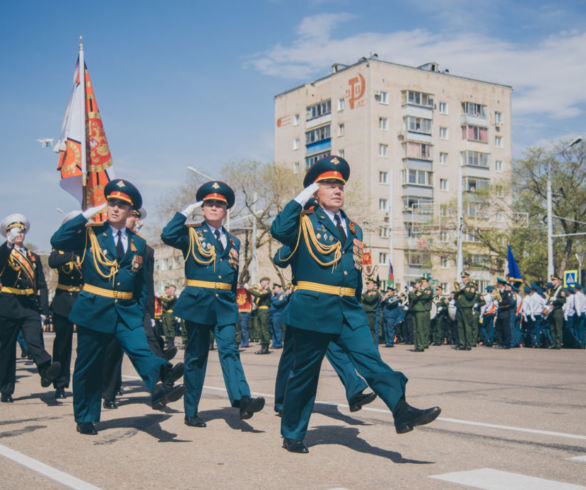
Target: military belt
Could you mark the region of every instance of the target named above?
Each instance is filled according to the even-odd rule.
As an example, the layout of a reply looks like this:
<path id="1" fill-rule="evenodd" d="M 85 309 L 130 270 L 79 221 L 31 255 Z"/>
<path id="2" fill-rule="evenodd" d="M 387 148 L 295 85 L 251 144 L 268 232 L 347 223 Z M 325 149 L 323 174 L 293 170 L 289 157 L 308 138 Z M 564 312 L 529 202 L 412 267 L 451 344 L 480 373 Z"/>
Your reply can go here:
<path id="1" fill-rule="evenodd" d="M 23 289 L 14 288 L 2 286 L 0 290 L 0 292 L 18 295 L 33 295 L 35 290 L 31 288 Z"/>
<path id="2" fill-rule="evenodd" d="M 185 284 L 188 286 L 206 288 L 211 289 L 232 290 L 232 284 L 230 283 L 217 282 L 197 280 L 187 279 Z"/>
<path id="3" fill-rule="evenodd" d="M 113 290 L 102 288 L 88 284 L 83 284 L 83 291 L 84 291 L 100 296 L 116 299 L 120 299 L 129 300 L 133 298 L 133 293 L 129 292 Z"/>
<path id="4" fill-rule="evenodd" d="M 58 284 L 56 288 L 56 289 L 71 292 L 78 292 L 82 290 L 81 286 L 77 286 L 69 285 Z"/>
<path id="5" fill-rule="evenodd" d="M 263 305 L 264 306 L 259 306 L 258 309 L 265 310 L 269 309 L 269 306 Z"/>
<path id="6" fill-rule="evenodd" d="M 346 296 L 350 297 L 356 295 L 356 289 L 352 288 L 334 286 L 306 281 L 298 281 L 297 285 L 294 290 L 305 290 L 340 296 Z"/>

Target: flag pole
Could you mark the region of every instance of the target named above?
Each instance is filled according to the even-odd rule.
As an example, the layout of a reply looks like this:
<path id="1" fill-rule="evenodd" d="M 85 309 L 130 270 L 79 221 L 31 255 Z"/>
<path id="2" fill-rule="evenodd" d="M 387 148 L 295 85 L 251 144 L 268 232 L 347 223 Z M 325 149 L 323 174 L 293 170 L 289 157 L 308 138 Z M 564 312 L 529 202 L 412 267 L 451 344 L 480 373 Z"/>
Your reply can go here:
<path id="1" fill-rule="evenodd" d="M 81 144 L 81 161 L 82 183 L 82 209 L 87 209 L 87 166 L 86 162 L 87 144 L 87 125 L 86 102 L 86 91 L 85 68 L 85 64 L 83 46 L 83 37 L 80 35 L 79 54 L 79 78 L 81 86 L 83 105 L 82 103 L 83 111 L 83 133 Z"/>

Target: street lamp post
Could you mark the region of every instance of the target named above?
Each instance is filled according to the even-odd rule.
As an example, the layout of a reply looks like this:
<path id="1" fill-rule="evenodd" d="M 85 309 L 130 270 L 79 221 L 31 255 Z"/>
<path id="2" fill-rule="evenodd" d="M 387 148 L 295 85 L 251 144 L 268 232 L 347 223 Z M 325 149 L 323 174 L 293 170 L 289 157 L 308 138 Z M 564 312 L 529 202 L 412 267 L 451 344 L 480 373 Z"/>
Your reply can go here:
<path id="1" fill-rule="evenodd" d="M 547 170 L 547 218 L 548 240 L 548 270 L 547 275 L 549 280 L 554 273 L 553 248 L 553 223 L 552 200 L 551 168 L 551 159 L 548 159 Z M 555 154 L 554 156 L 564 152 L 575 145 L 581 142 L 583 138 L 577 138 L 565 148 Z"/>

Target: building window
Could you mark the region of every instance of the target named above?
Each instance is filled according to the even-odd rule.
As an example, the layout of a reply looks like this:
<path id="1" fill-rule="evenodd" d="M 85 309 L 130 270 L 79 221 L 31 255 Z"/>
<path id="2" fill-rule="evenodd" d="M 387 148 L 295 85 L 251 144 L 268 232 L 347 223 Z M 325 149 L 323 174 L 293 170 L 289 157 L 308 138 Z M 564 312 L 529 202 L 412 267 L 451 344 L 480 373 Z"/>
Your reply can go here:
<path id="1" fill-rule="evenodd" d="M 465 232 L 463 235 L 463 241 L 475 243 L 479 241 L 479 240 L 473 233 Z"/>
<path id="2" fill-rule="evenodd" d="M 433 95 L 426 93 L 408 90 L 402 92 L 402 104 L 416 105 L 425 107 L 432 108 L 434 103 Z"/>
<path id="3" fill-rule="evenodd" d="M 432 145 L 423 143 L 408 142 L 404 143 L 405 155 L 408 159 L 409 158 L 428 160 L 432 160 Z"/>
<path id="4" fill-rule="evenodd" d="M 383 171 L 379 171 L 379 183 L 385 184 L 387 183 L 388 173 L 389 172 Z"/>
<path id="5" fill-rule="evenodd" d="M 387 199 L 381 198 L 379 200 L 379 210 L 387 211 L 387 207 L 388 203 Z"/>
<path id="6" fill-rule="evenodd" d="M 440 190 L 444 191 L 448 191 L 449 189 L 448 184 L 448 180 L 444 178 L 440 178 L 439 182 Z"/>
<path id="7" fill-rule="evenodd" d="M 498 197 L 504 197 L 504 189 L 502 185 L 496 185 L 495 189 L 497 198 Z"/>
<path id="8" fill-rule="evenodd" d="M 441 204 L 440 207 L 440 217 L 447 217 L 448 215 L 448 205 L 444 204 Z"/>
<path id="9" fill-rule="evenodd" d="M 384 104 L 388 104 L 388 93 L 385 91 L 380 91 L 375 93 L 375 98 L 379 103 Z"/>
<path id="10" fill-rule="evenodd" d="M 462 109 L 465 114 L 474 117 L 482 119 L 486 119 L 486 105 L 479 104 L 470 102 L 462 102 Z"/>
<path id="11" fill-rule="evenodd" d="M 337 110 L 339 111 L 343 111 L 345 108 L 345 100 L 344 98 L 340 98 L 338 99 Z"/>
<path id="12" fill-rule="evenodd" d="M 440 241 L 443 242 L 448 242 L 448 232 L 444 230 L 443 230 L 441 231 L 440 232 Z"/>
<path id="13" fill-rule="evenodd" d="M 465 151 L 461 153 L 461 160 L 463 165 L 470 166 L 474 166 L 478 167 L 489 168 L 489 153 L 480 152 L 474 151 Z"/>
<path id="14" fill-rule="evenodd" d="M 293 141 L 293 150 L 298 150 L 299 148 L 300 141 L 299 138 L 295 138 Z"/>
<path id="15" fill-rule="evenodd" d="M 338 123 L 338 136 L 344 136 L 345 132 L 345 125 L 344 123 L 340 123 L 339 125 Z"/>
<path id="16" fill-rule="evenodd" d="M 379 117 L 379 129 L 384 130 L 388 130 L 388 118 L 384 117 Z"/>
<path id="17" fill-rule="evenodd" d="M 419 214 L 426 214 L 430 215 L 433 214 L 433 202 L 431 199 L 421 198 L 413 196 L 408 196 L 403 198 L 404 211 L 415 212 Z"/>
<path id="18" fill-rule="evenodd" d="M 479 191 L 487 191 L 489 187 L 490 181 L 486 179 L 471 177 L 464 177 L 464 187 L 465 191 L 473 193 Z"/>
<path id="19" fill-rule="evenodd" d="M 449 266 L 449 259 L 445 256 L 441 256 L 440 259 L 440 264 L 442 269 L 447 269 Z"/>
<path id="20" fill-rule="evenodd" d="M 293 124 L 294 126 L 298 126 L 300 122 L 300 116 L 299 114 L 295 114 L 294 116 L 294 120 Z"/>
<path id="21" fill-rule="evenodd" d="M 306 139 L 306 145 L 310 145 L 314 143 L 326 140 L 330 138 L 330 125 L 326 125 L 321 127 L 310 130 L 305 133 Z"/>
<path id="22" fill-rule="evenodd" d="M 379 264 L 387 264 L 387 253 L 381 252 L 379 252 Z"/>
<path id="23" fill-rule="evenodd" d="M 439 160 L 440 164 L 444 165 L 448 164 L 447 163 L 448 154 L 444 152 L 440 152 L 439 156 Z"/>
<path id="24" fill-rule="evenodd" d="M 406 176 L 407 181 L 403 183 L 407 184 L 428 186 L 432 186 L 432 172 L 423 170 L 409 169 L 408 168 Z"/>
<path id="25" fill-rule="evenodd" d="M 500 160 L 496 160 L 495 163 L 495 170 L 498 172 L 502 172 L 503 170 L 503 162 Z"/>
<path id="26" fill-rule="evenodd" d="M 502 113 L 498 111 L 495 111 L 495 124 L 498 125 L 502 124 Z"/>
<path id="27" fill-rule="evenodd" d="M 379 156 L 382 157 L 386 157 L 387 155 L 388 145 L 386 144 L 379 144 Z"/>
<path id="28" fill-rule="evenodd" d="M 446 140 L 448 139 L 448 128 L 444 127 L 440 127 L 439 130 L 439 135 L 441 139 Z"/>
<path id="29" fill-rule="evenodd" d="M 384 238 L 388 238 L 389 236 L 389 228 L 385 226 L 381 226 L 380 228 L 379 226 L 379 237 Z"/>
<path id="30" fill-rule="evenodd" d="M 343 158 L 345 157 L 345 153 L 344 149 L 340 149 L 338 152 L 338 155 Z"/>
<path id="31" fill-rule="evenodd" d="M 299 173 L 300 169 L 300 163 L 301 162 L 297 161 L 295 162 L 294 163 L 294 167 L 293 169 L 295 174 Z"/>
<path id="32" fill-rule="evenodd" d="M 448 114 L 448 104 L 445 102 L 440 102 L 439 105 L 439 113 L 442 114 Z"/>
<path id="33" fill-rule="evenodd" d="M 469 125 L 462 125 L 462 138 L 466 140 L 479 142 L 488 143 L 488 128 L 484 127 Z"/>
<path id="34" fill-rule="evenodd" d="M 331 155 L 331 151 L 327 149 L 327 151 L 322 152 L 306 157 L 305 162 L 306 169 L 308 169 L 319 160 L 326 157 Z"/>
<path id="35" fill-rule="evenodd" d="M 331 114 L 331 99 L 328 99 L 307 107 L 306 120 L 309 121 L 325 115 Z"/>
<path id="36" fill-rule="evenodd" d="M 432 126 L 432 121 L 431 119 L 412 116 L 407 116 L 403 118 L 404 124 L 404 129 L 408 131 L 423 133 L 427 134 L 431 134 Z"/>
<path id="37" fill-rule="evenodd" d="M 501 136 L 495 136 L 495 146 L 501 148 L 504 146 L 503 143 L 503 137 Z"/>

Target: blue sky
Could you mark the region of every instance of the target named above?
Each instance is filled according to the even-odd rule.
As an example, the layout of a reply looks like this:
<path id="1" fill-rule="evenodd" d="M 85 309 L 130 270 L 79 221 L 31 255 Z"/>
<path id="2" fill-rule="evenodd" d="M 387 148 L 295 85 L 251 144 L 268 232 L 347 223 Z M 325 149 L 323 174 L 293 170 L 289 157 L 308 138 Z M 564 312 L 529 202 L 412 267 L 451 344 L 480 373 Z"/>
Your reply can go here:
<path id="1" fill-rule="evenodd" d="M 586 0 L 548 2 L 500 0 L 479 3 L 459 0 L 412 1 L 280 0 L 250 1 L 152 1 L 50 2 L 33 0 L 24 2 L 2 2 L 0 9 L 0 123 L 2 190 L 0 194 L 0 218 L 15 211 L 28 215 L 32 225 L 28 240 L 42 250 L 49 250 L 48 240 L 62 219 L 56 209 L 75 210 L 77 202 L 58 186 L 57 155 L 36 142 L 36 138 L 58 138 L 69 95 L 80 34 L 84 36 L 85 55 L 118 176 L 131 180 L 142 190 L 146 208 L 152 210 L 188 177 L 188 164 L 215 176 L 220 165 L 230 161 L 252 159 L 273 161 L 273 95 L 328 73 L 332 62 L 350 63 L 376 52 L 381 59 L 415 66 L 434 60 L 454 74 L 513 85 L 513 155 L 521 156 L 525 147 L 586 134 Z"/>

